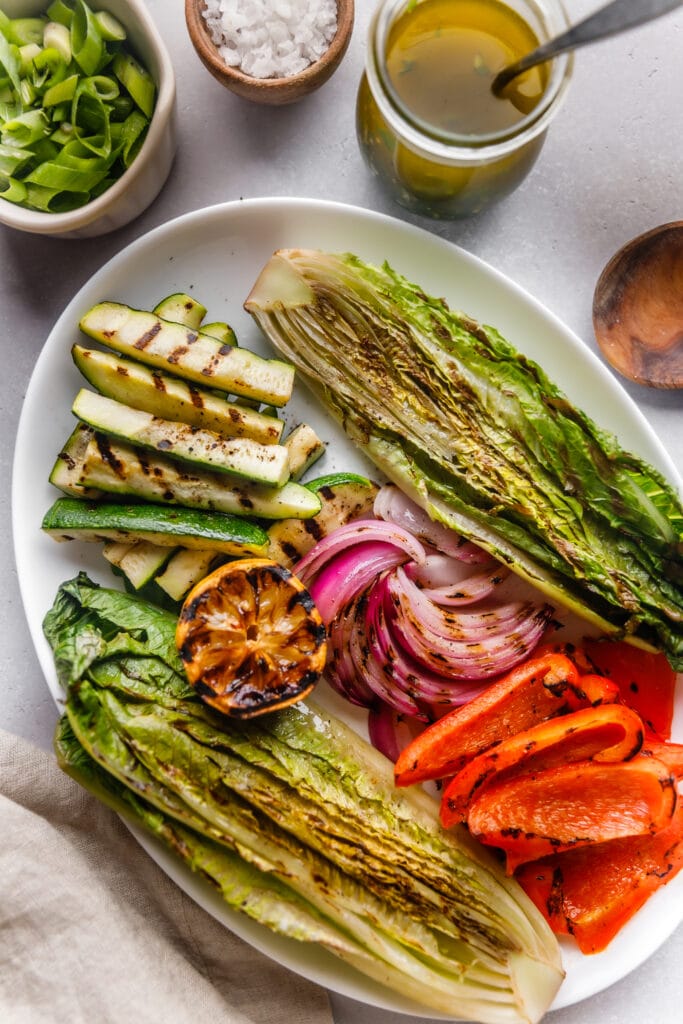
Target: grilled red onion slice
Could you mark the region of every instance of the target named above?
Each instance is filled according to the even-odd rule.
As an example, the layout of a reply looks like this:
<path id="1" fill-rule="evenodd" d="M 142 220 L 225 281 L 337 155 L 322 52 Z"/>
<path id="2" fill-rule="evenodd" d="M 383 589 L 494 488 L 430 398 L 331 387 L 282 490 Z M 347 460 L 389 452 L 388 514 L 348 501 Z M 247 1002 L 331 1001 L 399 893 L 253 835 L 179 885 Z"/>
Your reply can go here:
<path id="1" fill-rule="evenodd" d="M 384 703 L 368 711 L 368 721 L 369 739 L 373 746 L 391 760 L 395 762 L 403 749 L 422 731 L 423 725 L 415 720 L 399 713 Z"/>
<path id="2" fill-rule="evenodd" d="M 477 545 L 467 540 L 450 528 L 431 519 L 427 512 L 405 495 L 399 488 L 392 484 L 387 484 L 380 488 L 374 502 L 374 513 L 379 519 L 395 523 L 409 531 L 420 540 L 458 560 L 476 564 L 489 561 L 491 556 Z"/>
<path id="3" fill-rule="evenodd" d="M 428 555 L 421 566 L 414 563 L 409 564 L 406 570 L 409 578 L 418 584 L 424 596 L 438 605 L 446 607 L 460 606 L 477 602 L 491 596 L 495 591 L 510 575 L 510 569 L 496 562 L 491 569 L 474 574 L 466 563 L 458 562 L 446 555 Z"/>
<path id="4" fill-rule="evenodd" d="M 307 585 L 331 558 L 353 546 L 369 542 L 378 542 L 393 546 L 403 552 L 406 556 L 403 560 L 410 560 L 420 563 L 425 559 L 424 547 L 411 533 L 397 524 L 374 520 L 360 520 L 340 527 L 321 540 L 296 564 L 295 571 L 298 578 Z"/>
<path id="5" fill-rule="evenodd" d="M 387 607 L 391 612 L 391 603 L 387 596 L 388 580 L 386 576 L 369 591 L 366 613 L 366 632 L 369 645 L 376 660 L 391 667 L 391 680 L 400 689 L 412 697 L 422 705 L 426 704 L 453 707 L 466 702 L 480 691 L 481 684 L 473 686 L 433 672 L 413 659 L 401 645 L 398 638 L 391 629 L 387 615 Z M 389 705 L 394 706 L 392 701 L 388 700 Z"/>
<path id="6" fill-rule="evenodd" d="M 353 704 L 371 709 L 381 749 L 396 751 L 396 727 L 399 716 L 415 729 L 448 708 L 470 701 L 486 682 L 524 660 L 540 640 L 553 609 L 527 596 L 512 598 L 509 586 L 498 589 L 511 572 L 482 550 L 440 524 L 432 522 L 426 513 L 391 484 L 380 489 L 374 511 L 384 519 L 356 521 L 339 528 L 320 541 L 297 565 L 295 571 L 308 588 L 328 628 L 329 645 L 326 675 L 333 688 Z M 428 545 L 429 555 L 413 531 Z"/>
<path id="7" fill-rule="evenodd" d="M 363 594 L 354 600 L 349 610 L 354 619 L 349 638 L 349 646 L 353 663 L 357 674 L 375 695 L 401 713 L 425 721 L 429 718 L 410 695 L 393 685 L 392 668 L 390 663 L 376 659 L 367 638 L 365 628 L 367 601 L 367 595 Z"/>
<path id="8" fill-rule="evenodd" d="M 538 643 L 552 614 L 551 607 L 530 602 L 517 602 L 502 609 L 492 607 L 487 613 L 470 616 L 469 629 L 464 630 L 462 613 L 446 613 L 433 604 L 430 611 L 420 592 L 398 568 L 388 579 L 387 594 L 391 609 L 390 625 L 401 643 L 416 662 L 447 678 L 474 680 L 492 678 L 522 661 Z M 453 629 L 449 634 L 446 619 L 448 615 L 453 621 Z M 435 626 L 435 613 L 440 617 Z"/>
<path id="9" fill-rule="evenodd" d="M 349 639 L 354 620 L 352 612 L 347 609 L 336 617 L 328 630 L 328 655 L 325 676 L 332 687 L 343 697 L 356 706 L 370 708 L 377 700 L 375 693 L 370 689 L 356 671 L 351 655 Z"/>
<path id="10" fill-rule="evenodd" d="M 454 611 L 440 606 L 434 602 L 412 582 L 403 568 L 398 566 L 390 577 L 389 591 L 392 598 L 398 598 L 405 609 L 409 603 L 410 609 L 425 627 L 437 635 L 456 640 L 474 640 L 483 639 L 492 632 L 500 632 L 501 628 L 518 620 L 520 609 L 525 603 L 521 601 L 509 601 L 504 604 L 483 603 L 474 610 L 460 610 Z"/>
<path id="11" fill-rule="evenodd" d="M 308 588 L 325 624 L 329 625 L 344 607 L 376 580 L 383 571 L 395 568 L 403 562 L 406 556 L 404 551 L 387 543 L 374 541 L 353 546 L 336 555 L 324 565 Z"/>

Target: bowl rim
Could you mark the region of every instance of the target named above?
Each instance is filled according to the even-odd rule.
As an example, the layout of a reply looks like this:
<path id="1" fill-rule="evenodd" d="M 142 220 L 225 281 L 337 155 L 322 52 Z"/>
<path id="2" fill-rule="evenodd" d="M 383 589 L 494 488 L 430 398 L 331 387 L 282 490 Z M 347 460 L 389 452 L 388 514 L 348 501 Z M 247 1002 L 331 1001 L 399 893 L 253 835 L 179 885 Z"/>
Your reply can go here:
<path id="1" fill-rule="evenodd" d="M 65 232 L 77 230 L 91 224 L 109 211 L 140 176 L 148 158 L 158 145 L 174 107 L 176 90 L 174 69 L 166 46 L 143 0 L 118 0 L 122 5 L 129 9 L 146 39 L 159 69 L 156 102 L 145 140 L 133 163 L 116 182 L 97 198 L 76 209 L 60 213 L 53 213 L 31 210 L 0 198 L 0 223 L 8 227 L 45 235 L 61 235 Z"/>
<path id="2" fill-rule="evenodd" d="M 314 84 L 320 75 L 339 58 L 343 56 L 353 28 L 355 12 L 354 0 L 337 0 L 337 10 L 338 20 L 336 32 L 327 49 L 319 58 L 302 71 L 294 75 L 266 78 L 258 78 L 242 72 L 239 68 L 227 65 L 220 56 L 208 33 L 200 8 L 206 8 L 205 0 L 185 0 L 186 18 L 189 34 L 196 49 L 199 41 L 205 44 L 203 57 L 210 62 L 216 74 L 220 77 L 260 92 L 275 92 L 282 88 L 302 87 L 309 83 Z M 196 36 L 195 29 L 196 25 L 202 25 L 200 40 Z M 190 18 L 190 12 L 196 15 L 196 22 Z"/>

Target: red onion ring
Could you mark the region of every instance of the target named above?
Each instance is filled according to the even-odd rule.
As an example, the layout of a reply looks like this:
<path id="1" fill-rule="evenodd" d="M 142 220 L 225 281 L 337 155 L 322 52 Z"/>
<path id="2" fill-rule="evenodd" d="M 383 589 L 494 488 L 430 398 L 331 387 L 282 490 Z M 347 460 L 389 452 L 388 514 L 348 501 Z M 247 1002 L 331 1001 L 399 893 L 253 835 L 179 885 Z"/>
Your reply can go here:
<path id="1" fill-rule="evenodd" d="M 354 600 L 350 608 L 353 619 L 349 640 L 349 647 L 352 659 L 357 675 L 373 692 L 378 697 L 401 713 L 427 722 L 427 716 L 412 697 L 400 689 L 392 688 L 391 667 L 390 662 L 381 662 L 374 657 L 365 633 L 365 620 L 367 601 L 367 595 L 363 594 Z"/>
<path id="2" fill-rule="evenodd" d="M 382 664 L 391 665 L 392 681 L 402 690 L 422 705 L 426 704 L 456 706 L 466 702 L 481 690 L 481 685 L 469 686 L 431 671 L 411 658 L 392 631 L 387 618 L 386 609 L 390 604 L 387 597 L 388 580 L 386 576 L 369 591 L 366 613 L 366 634 L 375 659 Z"/>
<path id="3" fill-rule="evenodd" d="M 359 520 L 339 527 L 322 539 L 296 564 L 295 571 L 298 578 L 307 585 L 327 562 L 336 555 L 357 543 L 376 542 L 392 545 L 405 553 L 407 558 L 420 564 L 425 558 L 424 547 L 412 534 L 397 524 L 373 520 Z"/>
<path id="4" fill-rule="evenodd" d="M 376 696 L 357 673 L 350 653 L 349 638 L 354 618 L 346 611 L 337 617 L 328 629 L 328 653 L 325 676 L 332 687 L 343 697 L 356 706 L 370 708 L 377 700 Z"/>
<path id="5" fill-rule="evenodd" d="M 387 484 L 380 488 L 375 498 L 374 513 L 381 520 L 393 522 L 409 531 L 417 538 L 458 560 L 476 564 L 488 561 L 492 557 L 475 543 L 468 541 L 451 528 L 431 519 L 427 512 L 403 493 L 399 488 L 392 484 Z"/>
<path id="6" fill-rule="evenodd" d="M 376 707 L 372 708 L 368 715 L 368 725 L 369 737 L 371 744 L 394 763 L 403 749 L 422 731 L 423 725 L 408 717 L 397 712 L 391 707 L 381 703 Z"/>
<path id="7" fill-rule="evenodd" d="M 513 612 L 506 611 L 502 620 L 496 621 L 496 610 L 489 612 L 487 628 L 475 624 L 467 640 L 438 633 L 416 613 L 414 604 L 397 581 L 398 569 L 388 578 L 386 593 L 391 612 L 389 620 L 402 645 L 418 663 L 447 678 L 474 680 L 492 678 L 523 660 L 540 640 L 552 613 L 550 606 L 523 602 L 518 603 Z"/>
<path id="8" fill-rule="evenodd" d="M 532 602 L 510 601 L 505 604 L 495 605 L 488 604 L 473 611 L 450 611 L 439 606 L 412 582 L 403 568 L 398 566 L 390 577 L 389 591 L 392 598 L 398 598 L 404 611 L 409 611 L 424 624 L 425 628 L 439 636 L 455 640 L 476 641 L 485 639 L 490 633 L 499 633 L 506 625 L 516 623 L 519 619 L 521 609 L 525 607 L 536 607 Z"/>
<path id="9" fill-rule="evenodd" d="M 364 542 L 357 546 L 353 546 L 336 555 L 320 569 L 312 583 L 308 586 L 309 592 L 325 624 L 329 625 L 344 607 L 371 584 L 383 571 L 397 567 L 405 558 L 405 552 L 389 544 L 382 542 Z"/>
<path id="10" fill-rule="evenodd" d="M 459 606 L 474 603 L 489 597 L 510 576 L 510 569 L 499 564 L 484 572 L 474 574 L 465 572 L 465 564 L 443 555 L 428 555 L 423 565 L 409 564 L 406 569 L 407 574 L 412 581 L 420 585 L 422 594 L 437 605 L 444 607 Z"/>

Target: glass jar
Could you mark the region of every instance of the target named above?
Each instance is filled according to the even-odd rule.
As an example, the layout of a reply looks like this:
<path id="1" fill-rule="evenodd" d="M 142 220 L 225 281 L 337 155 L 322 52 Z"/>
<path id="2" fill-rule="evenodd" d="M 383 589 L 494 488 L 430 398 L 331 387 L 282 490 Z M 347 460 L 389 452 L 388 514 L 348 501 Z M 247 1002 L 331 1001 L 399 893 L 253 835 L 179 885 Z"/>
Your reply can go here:
<path id="1" fill-rule="evenodd" d="M 569 23 L 562 0 L 380 0 L 370 25 L 365 72 L 361 80 L 357 102 L 357 132 L 361 150 L 370 167 L 398 203 L 412 211 L 437 218 L 452 219 L 478 213 L 514 190 L 530 171 L 542 147 L 549 124 L 557 112 L 569 82 L 573 58 L 565 55 L 536 70 L 535 94 L 529 94 L 529 84 L 521 77 L 507 88 L 518 90 L 503 111 L 503 100 L 493 96 L 489 86 L 498 68 L 566 29 Z M 451 73 L 448 52 L 441 79 L 432 77 L 437 64 L 422 50 L 421 60 L 399 59 L 420 51 L 399 47 L 407 38 L 421 45 L 430 33 L 443 44 L 444 12 L 450 19 L 448 41 L 476 47 L 472 54 L 457 52 L 459 61 L 467 60 L 466 75 L 488 77 L 484 83 L 468 77 L 452 77 L 453 90 L 440 85 Z M 505 44 L 507 55 L 491 72 L 476 49 L 479 38 L 491 42 L 486 34 L 493 24 L 502 35 L 492 42 Z M 512 27 L 517 51 L 510 49 L 502 33 Z M 465 93 L 464 86 L 477 88 L 478 100 Z M 462 35 L 460 21 L 463 17 L 467 24 Z M 449 104 L 455 106 L 448 114 L 442 113 Z"/>

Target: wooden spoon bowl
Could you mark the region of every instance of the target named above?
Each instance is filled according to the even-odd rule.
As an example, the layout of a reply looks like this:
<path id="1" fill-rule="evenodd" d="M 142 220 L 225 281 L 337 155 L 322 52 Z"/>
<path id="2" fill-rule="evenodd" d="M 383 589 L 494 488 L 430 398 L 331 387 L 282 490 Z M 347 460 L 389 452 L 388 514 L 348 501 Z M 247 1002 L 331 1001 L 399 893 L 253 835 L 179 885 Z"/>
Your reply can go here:
<path id="1" fill-rule="evenodd" d="M 285 77 L 261 79 L 245 74 L 237 68 L 225 64 L 211 38 L 203 13 L 206 8 L 205 0 L 185 0 L 185 17 L 190 38 L 201 61 L 214 78 L 229 90 L 243 98 L 260 104 L 281 105 L 296 102 L 320 87 L 330 78 L 340 63 L 347 49 L 351 37 L 354 20 L 354 0 L 337 0 L 337 31 L 328 49 L 320 59 L 298 74 Z"/>
<path id="2" fill-rule="evenodd" d="M 683 388 L 683 220 L 658 227 L 632 240 L 616 253 L 603 270 L 595 289 L 593 304 L 593 323 L 597 341 L 607 361 L 619 372 L 635 382 L 649 386 L 670 389 Z"/>

